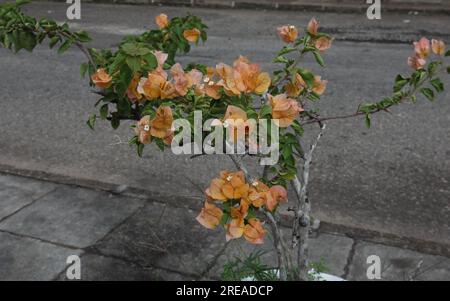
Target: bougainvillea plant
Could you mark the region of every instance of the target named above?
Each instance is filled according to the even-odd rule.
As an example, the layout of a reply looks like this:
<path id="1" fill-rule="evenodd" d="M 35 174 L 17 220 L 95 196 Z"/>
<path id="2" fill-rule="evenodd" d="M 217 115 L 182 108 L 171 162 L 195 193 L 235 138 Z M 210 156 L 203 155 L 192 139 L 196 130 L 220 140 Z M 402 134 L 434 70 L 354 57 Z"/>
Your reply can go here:
<path id="1" fill-rule="evenodd" d="M 60 54 L 74 45 L 86 55 L 87 61 L 81 65 L 81 75 L 89 74 L 91 86 L 96 88 L 98 113 L 91 115 L 86 123 L 93 129 L 97 120 L 106 120 L 116 130 L 125 119 L 133 121 L 129 144 L 136 147 L 138 155 L 142 155 L 145 146 L 153 144 L 162 150 L 174 145 L 173 140 L 180 130 L 174 128 L 173 121 L 180 119 L 187 120 L 194 133 L 195 113 L 200 111 L 203 121 L 210 119 L 234 132 L 238 126 L 243 126 L 245 152 L 228 155 L 236 166 L 237 171 L 221 171 L 206 190 L 204 206 L 196 220 L 209 230 L 221 225 L 225 230 L 227 240 L 243 238 L 253 244 L 263 244 L 269 224 L 277 254 L 280 279 L 308 279 L 308 237 L 311 225 L 310 206 L 307 190 L 310 164 L 313 152 L 328 120 L 364 116 L 366 125 L 370 127 L 372 115 L 400 104 L 417 102 L 420 95 L 431 101 L 445 89 L 439 76 L 450 72 L 450 67 L 444 65 L 444 57 L 450 55 L 443 41 L 423 38 L 414 43 L 414 54 L 405 60 L 412 70 L 410 74 L 396 76 L 392 94 L 378 102 L 360 104 L 355 113 L 338 116 L 321 116 L 314 106 L 326 89 L 327 81 L 301 65 L 303 59 L 313 58 L 322 68 L 325 64 L 322 55 L 331 47 L 332 37 L 319 31 L 319 22 L 313 18 L 304 30 L 300 31 L 292 24 L 277 28 L 279 37 L 285 44 L 272 61 L 278 67 L 271 76 L 244 56 L 238 57 L 231 66 L 222 62 L 213 67 L 195 63 L 184 66 L 176 62 L 176 54 L 189 52 L 191 45 L 207 39 L 206 26 L 199 17 L 191 15 L 169 19 L 164 13 L 156 17 L 157 29 L 147 31 L 140 35 L 124 37 L 117 49 L 95 49 L 84 46 L 91 40 L 85 31 L 72 32 L 68 25 L 45 19 L 38 20 L 23 13 L 20 8 L 26 1 L 0 4 L 0 41 L 3 47 L 17 52 L 23 49 L 30 51 L 47 40 L 50 48 L 57 47 Z M 250 175 L 241 158 L 251 155 L 260 161 L 265 154 L 249 155 L 250 144 L 260 142 L 250 140 L 250 134 L 262 125 L 249 122 L 262 119 L 275 120 L 279 135 L 279 154 L 275 165 L 265 165 L 263 175 Z M 287 186 L 290 182 L 294 188 L 295 200 L 289 204 L 294 216 L 293 232 L 291 242 L 287 243 L 281 234 L 279 217 L 277 213 L 278 205 L 288 201 Z M 302 147 L 303 135 L 307 125 L 318 125 L 319 134 L 306 150 Z M 214 143 L 229 143 L 230 136 Z M 209 133 L 201 131 L 202 140 Z M 291 257 L 296 249 L 296 261 Z"/>

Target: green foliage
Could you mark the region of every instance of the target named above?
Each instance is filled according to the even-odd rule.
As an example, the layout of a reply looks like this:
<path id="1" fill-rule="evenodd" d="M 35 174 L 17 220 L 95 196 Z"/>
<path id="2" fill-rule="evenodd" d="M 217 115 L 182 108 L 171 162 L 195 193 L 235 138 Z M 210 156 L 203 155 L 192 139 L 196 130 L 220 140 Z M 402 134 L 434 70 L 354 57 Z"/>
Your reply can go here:
<path id="1" fill-rule="evenodd" d="M 323 259 L 322 259 L 318 262 L 311 262 L 309 265 L 308 270 L 311 271 L 308 275 L 310 280 L 315 281 L 319 281 L 323 280 L 320 275 L 321 273 L 325 273 L 329 270 L 328 269 Z"/>
<path id="2" fill-rule="evenodd" d="M 266 252 L 261 251 L 257 251 L 252 253 L 247 257 L 243 259 L 237 257 L 233 260 L 229 261 L 225 263 L 223 271 L 220 278 L 224 281 L 240 281 L 245 278 L 250 277 L 257 281 L 275 281 L 279 280 L 277 275 L 276 268 L 270 267 L 266 265 L 261 262 L 261 258 Z"/>
<path id="3" fill-rule="evenodd" d="M 18 1 L 14 2 L 7 2 L 0 5 L 0 42 L 5 48 L 13 50 L 16 53 L 23 49 L 30 52 L 39 44 L 43 43 L 47 38 L 51 49 L 59 43 L 58 53 L 63 53 L 72 45 L 76 43 L 85 43 L 91 40 L 88 34 L 83 31 L 74 32 L 70 31 L 67 24 L 59 25 L 54 21 L 43 18 L 39 20 L 25 14 L 21 11 L 21 7 L 30 1 Z"/>

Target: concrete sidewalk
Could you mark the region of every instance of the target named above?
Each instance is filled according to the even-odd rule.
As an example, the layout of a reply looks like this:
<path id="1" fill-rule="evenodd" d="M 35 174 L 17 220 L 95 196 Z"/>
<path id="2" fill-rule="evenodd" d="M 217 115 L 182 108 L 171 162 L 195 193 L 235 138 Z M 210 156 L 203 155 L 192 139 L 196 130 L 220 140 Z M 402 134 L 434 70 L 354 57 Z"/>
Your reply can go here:
<path id="1" fill-rule="evenodd" d="M 201 205 L 188 207 L 168 205 L 164 199 L 155 200 L 131 197 L 82 187 L 60 184 L 4 174 L 0 174 L 0 280 L 66 280 L 66 258 L 71 255 L 81 256 L 81 280 L 219 280 L 224 263 L 235 256 L 242 256 L 258 249 L 242 240 L 226 245 L 222 228 L 214 231 L 204 229 L 194 220 Z M 323 261 L 329 273 L 341 276 L 349 280 L 366 280 L 367 259 L 368 255 L 377 255 L 382 259 L 382 280 L 407 280 L 413 275 L 415 280 L 450 280 L 450 258 L 431 255 L 385 245 L 371 243 L 349 237 L 324 232 L 319 230 L 311 241 L 311 260 L 316 262 Z M 275 255 L 270 246 L 270 237 L 261 248 L 270 252 L 264 255 L 265 263 L 270 266 L 275 264 Z"/>

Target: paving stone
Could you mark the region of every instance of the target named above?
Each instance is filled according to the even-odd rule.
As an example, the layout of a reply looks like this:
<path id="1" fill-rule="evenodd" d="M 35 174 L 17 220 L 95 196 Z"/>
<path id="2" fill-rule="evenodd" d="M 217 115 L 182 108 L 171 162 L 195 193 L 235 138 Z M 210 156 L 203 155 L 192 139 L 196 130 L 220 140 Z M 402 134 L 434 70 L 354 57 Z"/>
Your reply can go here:
<path id="1" fill-rule="evenodd" d="M 178 281 L 189 280 L 189 278 L 183 275 L 160 269 L 152 268 L 145 268 L 119 259 L 93 254 L 84 254 L 81 258 L 81 280 L 86 281 L 164 281 L 162 280 Z M 59 280 L 67 280 L 65 273 L 61 273 Z"/>
<path id="2" fill-rule="evenodd" d="M 27 207 L 0 223 L 0 229 L 66 245 L 83 248 L 91 245 L 104 236 L 112 229 L 138 209 L 144 201 L 130 198 L 114 196 L 108 193 L 69 186 L 60 186 L 59 188 L 43 197 L 31 205 Z"/>
<path id="3" fill-rule="evenodd" d="M 30 179 L 0 174 L 0 220 L 13 213 L 25 206 L 54 189 L 56 185 L 46 182 L 38 181 Z"/>
<path id="4" fill-rule="evenodd" d="M 31 193 L 34 198 L 36 198 L 49 192 L 58 186 L 55 184 L 50 182 L 42 181 L 24 177 L 10 175 L 4 174 L 0 174 L 0 187 L 12 187 L 20 190 L 24 190 Z"/>
<path id="5" fill-rule="evenodd" d="M 176 208 L 159 203 L 148 203 L 143 209 L 95 245 L 94 247 L 103 254 L 127 259 L 145 266 L 154 266 L 193 275 L 201 275 L 211 261 L 221 250 L 225 242 L 224 232 L 219 229 L 215 230 L 209 230 L 202 227 L 195 219 L 198 213 L 186 208 Z"/>
<path id="6" fill-rule="evenodd" d="M 353 244 L 353 240 L 349 238 L 341 236 L 321 233 L 317 238 L 310 238 L 309 245 L 309 255 L 310 262 L 322 262 L 327 269 L 326 273 L 332 274 L 338 276 L 343 275 L 349 253 Z M 266 237 L 264 245 L 253 245 L 248 243 L 244 240 L 240 240 L 232 241 L 227 247 L 226 251 L 220 256 L 215 265 L 210 271 L 209 276 L 215 279 L 220 279 L 223 269 L 225 263 L 235 259 L 237 257 L 241 259 L 248 257 L 252 253 L 262 251 L 261 262 L 268 267 L 277 267 L 277 256 L 273 246 L 273 241 L 269 233 Z M 283 235 L 289 244 L 292 230 L 286 228 L 282 228 Z M 297 258 L 293 252 L 292 258 Z"/>
<path id="7" fill-rule="evenodd" d="M 367 269 L 369 265 L 366 261 L 369 255 L 376 255 L 380 257 L 381 265 L 381 280 L 408 280 L 410 276 L 414 274 L 418 276 L 413 279 L 420 280 L 450 281 L 450 259 L 445 257 L 424 254 L 405 249 L 363 242 L 358 242 L 355 249 L 355 253 L 349 269 L 349 274 L 347 279 L 352 280 L 368 280 L 367 275 Z M 418 270 L 417 268 L 420 261 L 424 261 Z"/>
<path id="8" fill-rule="evenodd" d="M 352 248 L 353 240 L 343 236 L 327 234 L 321 233 L 318 237 L 310 240 L 310 249 L 309 254 L 311 262 L 323 262 L 326 268 L 326 273 L 338 276 L 344 275 L 348 257 Z"/>
<path id="9" fill-rule="evenodd" d="M 6 233 L 0 233 L 0 280 L 52 280 L 61 272 L 66 268 L 66 261 L 68 256 L 73 255 L 80 255 L 82 251 L 58 246 L 33 239 L 20 237 Z"/>

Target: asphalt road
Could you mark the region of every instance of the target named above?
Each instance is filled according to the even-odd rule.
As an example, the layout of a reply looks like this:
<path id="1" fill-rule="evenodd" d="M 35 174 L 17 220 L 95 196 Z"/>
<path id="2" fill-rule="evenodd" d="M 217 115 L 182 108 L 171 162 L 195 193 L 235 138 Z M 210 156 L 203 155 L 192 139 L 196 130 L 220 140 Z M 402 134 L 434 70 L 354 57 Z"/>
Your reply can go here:
<path id="1" fill-rule="evenodd" d="M 393 109 L 391 114 L 380 114 L 372 119 L 372 129 L 368 130 L 361 119 L 330 122 L 326 133 L 318 148 L 312 170 L 311 198 L 314 213 L 322 220 L 450 245 L 450 93 L 446 92 L 434 103 L 423 100 L 416 104 Z M 96 131 L 89 130 L 85 124 L 88 115 L 94 111 L 95 96 L 89 92 L 86 81 L 79 77 L 79 63 L 85 60 L 77 49 L 72 49 L 60 57 L 46 47 L 39 47 L 33 54 L 25 53 L 14 55 L 0 48 L 0 164 L 26 169 L 47 171 L 55 174 L 127 185 L 178 196 L 202 196 L 197 187 L 204 187 L 221 169 L 233 167 L 225 157 L 209 157 L 201 160 L 159 152 L 154 146 L 145 150 L 145 158 L 139 159 L 127 144 L 117 144 L 119 138 L 125 142 L 133 134 L 126 124 L 115 132 L 106 124 L 98 124 Z M 384 14 L 381 21 L 369 21 L 362 15 L 302 12 L 194 9 L 170 7 L 82 4 L 82 20 L 72 23 L 77 27 L 90 31 L 95 39 L 93 47 L 114 47 L 123 35 L 137 33 L 154 25 L 154 16 L 164 11 L 171 17 L 189 12 L 202 16 L 210 28 L 207 45 L 194 49 L 190 55 L 180 58 L 182 62 L 198 61 L 213 65 L 220 61 L 231 63 L 240 53 L 258 62 L 268 62 L 282 45 L 275 35 L 274 28 L 287 22 L 303 27 L 315 15 L 336 38 L 333 47 L 325 56 L 327 67 L 322 74 L 329 82 L 327 92 L 318 106 L 325 115 L 354 112 L 359 102 L 378 100 L 390 93 L 393 79 L 397 73 L 409 71 L 405 61 L 412 51 L 410 41 L 426 35 L 445 39 L 450 44 L 450 21 L 448 16 L 426 16 L 410 14 Z M 66 4 L 39 3 L 28 6 L 28 12 L 37 16 L 48 16 L 64 22 Z M 270 65 L 262 63 L 262 68 L 270 70 Z M 448 77 L 444 82 L 450 88 Z M 313 67 L 307 61 L 304 66 Z"/>

